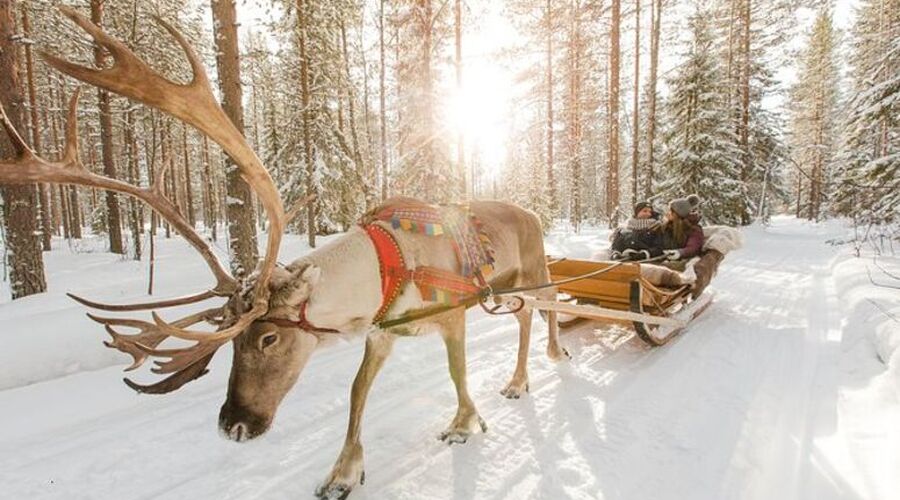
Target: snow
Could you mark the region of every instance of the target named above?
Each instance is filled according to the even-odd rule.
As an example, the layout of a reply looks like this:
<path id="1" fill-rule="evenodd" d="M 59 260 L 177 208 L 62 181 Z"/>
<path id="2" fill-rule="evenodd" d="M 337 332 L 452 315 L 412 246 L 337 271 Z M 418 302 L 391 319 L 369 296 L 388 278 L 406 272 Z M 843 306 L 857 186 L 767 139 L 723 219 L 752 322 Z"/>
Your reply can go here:
<path id="1" fill-rule="evenodd" d="M 745 228 L 745 248 L 728 255 L 713 283 L 714 304 L 681 336 L 665 347 L 652 349 L 638 342 L 628 329 L 588 323 L 560 335 L 573 360 L 557 364 L 546 358 L 546 325 L 536 320 L 530 356 L 530 394 L 521 400 L 506 400 L 498 394 L 514 366 L 517 333 L 513 319 L 469 312 L 468 368 L 470 393 L 490 429 L 463 445 L 448 446 L 435 439 L 457 409 L 442 342 L 435 334 L 418 339 L 400 338 L 371 391 L 363 426 L 367 480 L 349 499 L 583 498 L 588 499 L 894 499 L 900 489 L 900 351 L 897 347 L 900 298 L 896 290 L 874 285 L 865 273 L 868 266 L 876 283 L 891 282 L 872 262 L 872 254 L 855 259 L 848 248 L 825 244 L 849 232 L 839 221 L 817 224 L 777 217 L 770 225 Z M 56 249 L 46 255 L 50 292 L 0 305 L 0 409 L 0 482 L 4 498 L 266 498 L 309 498 L 336 458 L 346 431 L 349 387 L 362 354 L 362 339 L 341 340 L 317 353 L 281 407 L 272 429 L 259 440 L 238 444 L 219 437 L 216 428 L 218 409 L 224 398 L 230 362 L 230 346 L 214 357 L 209 375 L 166 397 L 137 396 L 119 381 L 129 358 L 102 347 L 103 331 L 84 317 L 84 309 L 65 297 L 67 290 L 101 301 L 139 298 L 146 287 L 146 262 L 132 262 L 104 253 L 75 252 L 55 240 Z M 159 239 L 158 296 L 194 292 L 212 281 L 201 260 L 181 241 Z M 585 258 L 607 245 L 607 231 L 589 228 L 576 235 L 559 228 L 546 237 L 548 253 Z M 287 237 L 283 262 L 307 251 L 300 236 Z M 893 275 L 900 273 L 900 259 L 881 255 L 877 264 Z M 145 382 L 153 377 L 143 370 L 135 376 Z"/>

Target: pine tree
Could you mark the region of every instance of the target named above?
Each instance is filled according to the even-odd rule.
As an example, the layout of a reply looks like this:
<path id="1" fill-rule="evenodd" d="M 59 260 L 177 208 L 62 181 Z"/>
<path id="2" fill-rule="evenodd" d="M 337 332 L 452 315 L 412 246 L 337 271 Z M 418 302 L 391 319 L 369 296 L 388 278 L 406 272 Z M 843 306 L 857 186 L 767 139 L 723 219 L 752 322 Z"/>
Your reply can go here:
<path id="1" fill-rule="evenodd" d="M 822 9 L 817 16 L 804 54 L 798 82 L 792 90 L 791 108 L 792 114 L 792 146 L 802 178 L 798 180 L 809 186 L 806 202 L 806 216 L 811 220 L 819 220 L 834 153 L 838 72 L 835 57 L 836 39 L 829 9 Z"/>
<path id="2" fill-rule="evenodd" d="M 401 124 L 401 148 L 403 152 L 399 164 L 399 192 L 433 202 L 445 202 L 458 198 L 461 184 L 458 178 L 458 173 L 451 165 L 447 131 L 442 130 L 438 96 L 442 93 L 439 87 L 439 58 L 446 35 L 449 31 L 449 14 L 436 0 L 403 0 L 396 21 L 400 29 L 400 52 L 401 56 L 399 78 L 402 91 L 400 98 L 402 119 Z"/>
<path id="3" fill-rule="evenodd" d="M 46 291 L 47 286 L 44 274 L 40 240 L 37 236 L 37 202 L 36 189 L 34 185 L 2 186 L 3 220 L 5 226 L 10 268 L 10 282 L 13 300 L 19 298 Z M 0 102 L 16 130 L 22 130 L 24 101 L 19 91 L 19 67 L 16 42 L 19 38 L 16 33 L 15 12 L 16 2 L 12 0 L 1 0 L 0 5 L 0 72 L 3 76 L 0 80 Z M 4 134 L 0 138 L 0 158 L 13 158 L 15 155 Z"/>
<path id="4" fill-rule="evenodd" d="M 691 38 L 685 60 L 676 70 L 676 75 L 668 82 L 671 92 L 666 103 L 669 128 L 665 134 L 665 178 L 661 191 L 672 197 L 689 193 L 697 193 L 704 202 L 704 217 L 715 223 L 735 224 L 739 222 L 743 186 L 740 180 L 741 150 L 737 147 L 738 139 L 729 121 L 723 102 L 727 89 L 722 82 L 722 71 L 713 46 L 714 42 L 707 12 L 698 12 L 689 19 Z"/>
<path id="5" fill-rule="evenodd" d="M 610 219 L 611 224 L 618 221 L 620 210 L 619 192 L 620 190 L 619 167 L 619 91 L 620 81 L 619 77 L 620 69 L 620 0 L 612 0 L 610 35 L 610 65 L 609 108 L 608 118 L 609 122 L 607 194 L 606 212 Z"/>
<path id="6" fill-rule="evenodd" d="M 99 126 L 103 169 L 104 175 L 113 178 L 118 177 L 113 148 L 113 131 L 111 111 L 111 98 L 109 92 L 103 89 L 97 89 L 97 97 L 99 112 Z M 121 219 L 118 199 L 118 195 L 111 191 L 105 191 L 106 226 L 109 239 L 109 249 L 111 253 L 121 254 L 125 253 L 121 229 Z M 90 6 L 92 23 L 103 27 L 104 3 L 100 0 L 91 0 Z M 107 59 L 106 51 L 99 45 L 94 46 L 94 60 L 96 67 L 101 68 L 105 67 Z"/>
<path id="7" fill-rule="evenodd" d="M 657 110 L 658 94 L 657 89 L 658 77 L 659 45 L 661 30 L 661 24 L 663 1 L 659 0 L 651 0 L 651 9 L 650 18 L 651 28 L 649 77 L 647 82 L 648 88 L 644 95 L 648 102 L 647 109 L 646 143 L 647 157 L 646 161 L 647 167 L 643 194 L 643 198 L 649 198 L 654 191 L 654 182 L 657 175 L 656 144 L 658 139 L 656 135 L 657 127 Z"/>
<path id="8" fill-rule="evenodd" d="M 217 67 L 220 89 L 223 96 L 223 108 L 238 130 L 244 131 L 243 108 L 235 5 L 234 0 L 211 0 L 217 52 Z M 253 223 L 253 208 L 250 188 L 241 177 L 238 169 L 229 159 L 226 174 L 228 189 L 228 198 L 227 209 L 229 224 L 229 244 L 232 254 L 232 270 L 237 275 L 243 276 L 255 269 L 258 256 L 256 241 L 256 229 Z"/>
<path id="9" fill-rule="evenodd" d="M 772 115 L 763 103 L 767 97 L 776 97 L 780 91 L 777 81 L 772 76 L 772 68 L 793 64 L 795 59 L 787 46 L 796 30 L 796 11 L 801 4 L 792 0 L 716 0 L 709 14 L 714 27 L 717 44 L 716 51 L 724 65 L 723 77 L 727 90 L 724 96 L 728 119 L 736 134 L 741 152 L 740 178 L 742 182 L 741 203 L 734 208 L 739 211 L 742 224 L 748 224 L 753 214 L 760 215 L 762 193 L 772 186 L 768 180 L 783 181 L 783 155 L 770 156 L 774 163 L 766 160 L 772 152 L 784 152 L 782 120 Z"/>
<path id="10" fill-rule="evenodd" d="M 853 87 L 846 106 L 847 119 L 844 126 L 839 165 L 834 177 L 834 191 L 832 208 L 836 213 L 852 216 L 864 223 L 890 223 L 900 219 L 900 0 L 866 0 L 860 8 L 853 34 Z"/>

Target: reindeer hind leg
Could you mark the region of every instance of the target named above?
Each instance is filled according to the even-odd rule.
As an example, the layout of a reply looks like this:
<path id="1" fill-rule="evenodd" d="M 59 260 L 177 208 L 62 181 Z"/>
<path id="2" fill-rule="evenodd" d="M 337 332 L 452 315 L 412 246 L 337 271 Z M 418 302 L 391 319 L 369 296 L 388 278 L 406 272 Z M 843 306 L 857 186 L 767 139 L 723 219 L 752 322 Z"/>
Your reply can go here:
<path id="1" fill-rule="evenodd" d="M 522 273 L 521 283 L 516 286 L 542 286 L 551 282 L 551 278 L 542 249 L 540 255 L 533 255 L 525 261 L 529 263 L 527 271 Z M 548 325 L 548 339 L 547 354 L 553 361 L 559 361 L 571 358 L 570 353 L 559 344 L 559 326 L 556 311 L 542 311 L 541 315 Z M 529 293 L 538 299 L 549 301 L 556 301 L 557 291 L 555 286 L 535 290 Z"/>
<path id="2" fill-rule="evenodd" d="M 525 307 L 515 313 L 519 326 L 519 341 L 516 365 L 513 375 L 510 381 L 500 393 L 510 399 L 518 399 L 529 390 L 529 386 L 527 368 L 528 354 L 530 346 L 530 338 L 532 323 L 533 309 Z"/>
<path id="3" fill-rule="evenodd" d="M 559 326 L 556 311 L 546 311 L 544 318 L 548 325 L 548 337 L 547 354 L 550 359 L 556 361 L 560 361 L 566 359 L 571 359 L 571 356 L 567 350 L 560 345 L 559 340 Z M 540 290 L 535 293 L 536 298 L 543 300 L 552 301 L 556 300 L 557 291 L 555 287 Z"/>

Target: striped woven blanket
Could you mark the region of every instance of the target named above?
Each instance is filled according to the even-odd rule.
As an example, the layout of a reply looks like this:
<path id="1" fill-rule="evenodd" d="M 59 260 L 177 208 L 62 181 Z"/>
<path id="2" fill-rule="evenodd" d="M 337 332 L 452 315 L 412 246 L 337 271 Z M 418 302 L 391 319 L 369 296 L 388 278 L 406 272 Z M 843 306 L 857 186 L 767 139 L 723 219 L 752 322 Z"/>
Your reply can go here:
<path id="1" fill-rule="evenodd" d="M 468 205 L 458 204 L 438 206 L 409 200 L 401 203 L 393 203 L 369 216 L 370 220 L 378 220 L 389 222 L 394 229 L 449 239 L 454 249 L 458 262 L 457 277 L 448 272 L 431 268 L 418 268 L 415 275 L 422 278 L 415 280 L 425 300 L 451 304 L 457 303 L 460 299 L 487 284 L 487 279 L 494 267 L 493 249 L 489 238 L 483 230 L 482 224 L 470 211 Z M 472 287 L 465 287 L 463 283 L 469 283 Z"/>

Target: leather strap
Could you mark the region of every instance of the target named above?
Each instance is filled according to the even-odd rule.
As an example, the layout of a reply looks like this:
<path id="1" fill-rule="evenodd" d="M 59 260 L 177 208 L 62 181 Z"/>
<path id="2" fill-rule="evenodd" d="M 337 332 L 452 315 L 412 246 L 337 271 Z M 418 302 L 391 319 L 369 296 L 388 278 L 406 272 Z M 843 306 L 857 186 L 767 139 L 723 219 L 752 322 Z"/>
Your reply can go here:
<path id="1" fill-rule="evenodd" d="M 306 316 L 307 303 L 305 300 L 300 306 L 299 315 L 299 319 L 295 321 L 283 318 L 275 318 L 261 320 L 283 327 L 295 327 L 308 332 L 323 333 L 339 333 L 339 331 L 334 329 L 316 327 L 316 326 L 309 322 Z"/>

